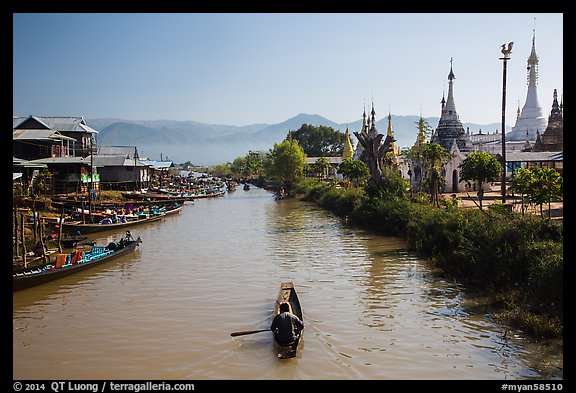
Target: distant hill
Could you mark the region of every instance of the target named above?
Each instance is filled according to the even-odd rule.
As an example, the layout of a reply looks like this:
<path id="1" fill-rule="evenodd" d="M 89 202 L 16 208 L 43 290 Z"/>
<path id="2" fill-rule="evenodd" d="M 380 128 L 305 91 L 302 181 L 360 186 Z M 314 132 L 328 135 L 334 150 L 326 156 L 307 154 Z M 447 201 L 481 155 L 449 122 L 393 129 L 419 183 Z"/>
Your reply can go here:
<path id="1" fill-rule="evenodd" d="M 137 121 L 112 118 L 86 119 L 88 125 L 98 131 L 97 140 L 98 145 L 117 146 L 136 146 L 141 157 L 145 157 L 156 160 L 166 159 L 179 163 L 190 161 L 194 165 L 212 165 L 229 162 L 252 151 L 270 150 L 275 143 L 281 143 L 289 131 L 299 129 L 302 124 L 321 125 L 328 126 L 343 132 L 348 127 L 354 147 L 357 142 L 353 132 L 361 129 L 361 119 L 351 123 L 339 124 L 316 114 L 305 114 L 301 113 L 283 122 L 275 124 L 267 124 L 263 123 L 244 126 L 209 124 L 192 121 L 159 120 L 149 121 Z M 413 145 L 418 131 L 417 125 L 419 116 L 399 116 L 391 115 L 392 127 L 399 147 L 409 147 Z M 499 124 L 480 125 L 472 123 L 464 123 L 464 128 L 468 127 L 472 133 L 477 133 L 480 128 L 485 134 L 500 129 Z M 384 135 L 388 127 L 388 119 L 386 117 L 376 121 L 376 128 Z M 438 117 L 426 118 L 431 127 L 435 128 L 439 121 Z"/>

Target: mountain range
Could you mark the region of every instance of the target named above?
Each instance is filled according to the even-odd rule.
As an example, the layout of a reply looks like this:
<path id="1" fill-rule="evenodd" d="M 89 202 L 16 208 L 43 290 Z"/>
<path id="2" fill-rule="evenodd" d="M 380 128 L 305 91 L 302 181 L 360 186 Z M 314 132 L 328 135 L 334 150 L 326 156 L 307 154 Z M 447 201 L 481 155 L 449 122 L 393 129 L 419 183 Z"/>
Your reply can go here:
<path id="1" fill-rule="evenodd" d="M 267 151 L 284 140 L 288 132 L 298 130 L 302 124 L 323 125 L 344 132 L 348 127 L 353 146 L 357 145 L 357 139 L 352 132 L 361 130 L 361 119 L 351 123 L 339 124 L 316 114 L 299 114 L 283 122 L 275 124 L 260 123 L 243 126 L 209 124 L 192 121 L 161 120 L 139 121 L 111 118 L 86 119 L 87 124 L 98 131 L 97 144 L 107 146 L 136 146 L 140 157 L 155 160 L 170 160 L 176 163 L 190 162 L 195 165 L 214 165 L 233 161 L 235 158 L 247 155 L 249 151 Z M 418 130 L 419 116 L 412 115 L 404 116 L 391 115 L 392 128 L 399 147 L 409 147 L 414 144 Z M 485 133 L 491 133 L 500 128 L 501 124 L 497 123 L 482 125 L 471 123 L 462 123 L 465 129 L 469 127 L 470 132 L 476 134 L 480 129 Z M 385 134 L 388 128 L 388 117 L 376 121 L 376 126 L 380 133 Z M 433 129 L 437 127 L 439 117 L 425 118 Z"/>

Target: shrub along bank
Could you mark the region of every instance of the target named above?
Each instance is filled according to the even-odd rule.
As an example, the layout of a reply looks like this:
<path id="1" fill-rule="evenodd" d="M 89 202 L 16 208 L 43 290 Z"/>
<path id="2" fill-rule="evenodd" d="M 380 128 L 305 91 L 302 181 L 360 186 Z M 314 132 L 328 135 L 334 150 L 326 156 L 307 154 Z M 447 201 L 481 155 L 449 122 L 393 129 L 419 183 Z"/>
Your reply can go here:
<path id="1" fill-rule="evenodd" d="M 482 210 L 475 208 L 460 208 L 448 201 L 442 207 L 438 208 L 427 202 L 424 194 L 410 199 L 396 193 L 375 192 L 359 187 L 339 187 L 334 183 L 323 183 L 305 178 L 297 184 L 295 191 L 301 199 L 314 202 L 342 217 L 346 217 L 348 223 L 370 229 L 380 234 L 405 237 L 413 250 L 422 257 L 430 260 L 446 276 L 456 279 L 478 295 L 488 295 L 489 305 L 503 321 L 523 330 L 536 337 L 561 337 L 563 333 L 563 224 L 531 215 L 522 215 L 494 207 Z"/>

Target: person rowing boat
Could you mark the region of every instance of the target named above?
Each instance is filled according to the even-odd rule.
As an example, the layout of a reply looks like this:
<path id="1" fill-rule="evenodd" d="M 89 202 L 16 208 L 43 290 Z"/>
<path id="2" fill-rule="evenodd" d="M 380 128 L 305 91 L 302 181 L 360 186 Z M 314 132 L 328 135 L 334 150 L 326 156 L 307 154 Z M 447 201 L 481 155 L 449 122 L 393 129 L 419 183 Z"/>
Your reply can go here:
<path id="1" fill-rule="evenodd" d="M 280 303 L 279 313 L 275 316 L 272 322 L 270 329 L 274 333 L 277 343 L 281 346 L 288 346 L 294 343 L 298 338 L 300 333 L 304 327 L 302 320 L 297 316 L 290 312 L 290 308 L 288 303 Z"/>

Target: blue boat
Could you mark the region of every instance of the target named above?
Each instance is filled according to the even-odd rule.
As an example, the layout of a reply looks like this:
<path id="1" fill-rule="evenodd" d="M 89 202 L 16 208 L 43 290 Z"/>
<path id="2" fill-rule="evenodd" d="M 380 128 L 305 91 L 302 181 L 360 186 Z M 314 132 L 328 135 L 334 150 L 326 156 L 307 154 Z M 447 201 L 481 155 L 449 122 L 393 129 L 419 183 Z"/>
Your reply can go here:
<path id="1" fill-rule="evenodd" d="M 135 250 L 136 247 L 142 242 L 140 238 L 134 239 L 129 231 L 126 231 L 126 235 L 117 242 L 112 242 L 105 246 L 92 246 L 89 252 L 84 253 L 82 250 L 76 250 L 70 254 L 60 254 L 60 258 L 56 258 L 56 262 L 37 267 L 28 268 L 13 272 L 13 292 L 43 284 L 58 279 L 102 264 L 119 256 Z"/>

